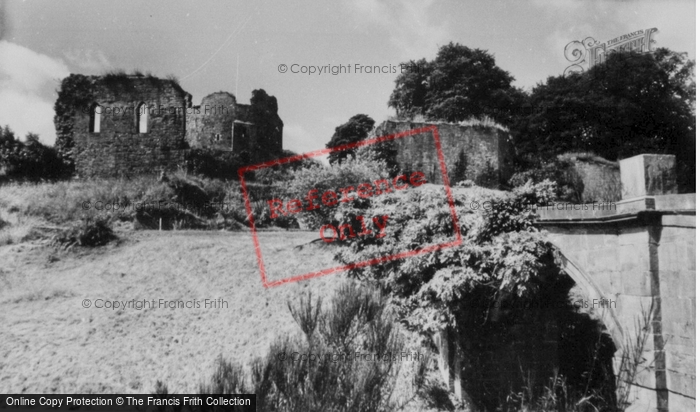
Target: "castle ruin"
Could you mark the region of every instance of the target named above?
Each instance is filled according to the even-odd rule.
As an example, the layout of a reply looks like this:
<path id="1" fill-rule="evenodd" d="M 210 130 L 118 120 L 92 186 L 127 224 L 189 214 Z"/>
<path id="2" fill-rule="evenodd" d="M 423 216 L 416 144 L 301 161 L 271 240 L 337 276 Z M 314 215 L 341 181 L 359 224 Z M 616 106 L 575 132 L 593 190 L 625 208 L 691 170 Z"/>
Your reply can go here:
<path id="1" fill-rule="evenodd" d="M 378 137 L 395 134 L 432 125 L 437 126 L 446 167 L 451 185 L 463 180 L 470 180 L 482 186 L 494 188 L 506 183 L 513 173 L 514 149 L 510 135 L 503 129 L 491 126 L 471 125 L 464 125 L 456 123 L 397 121 L 385 121 L 376 127 L 374 136 Z M 435 142 L 432 138 L 418 135 L 394 140 L 396 157 L 395 161 L 401 171 L 422 171 L 430 183 L 443 185 L 440 162 L 438 158 Z"/>
<path id="2" fill-rule="evenodd" d="M 188 152 L 193 149 L 205 149 L 234 152 L 242 165 L 276 158 L 281 154 L 283 123 L 277 113 L 277 100 L 262 90 L 254 90 L 250 104 L 239 104 L 231 93 L 217 92 L 204 97 L 201 105 L 193 106 L 191 95 L 182 89 L 176 81 L 151 76 L 115 74 L 103 76 L 87 76 L 72 74 L 62 82 L 56 107 L 57 146 L 74 161 L 76 174 L 81 177 L 104 177 L 152 174 L 184 167 Z"/>

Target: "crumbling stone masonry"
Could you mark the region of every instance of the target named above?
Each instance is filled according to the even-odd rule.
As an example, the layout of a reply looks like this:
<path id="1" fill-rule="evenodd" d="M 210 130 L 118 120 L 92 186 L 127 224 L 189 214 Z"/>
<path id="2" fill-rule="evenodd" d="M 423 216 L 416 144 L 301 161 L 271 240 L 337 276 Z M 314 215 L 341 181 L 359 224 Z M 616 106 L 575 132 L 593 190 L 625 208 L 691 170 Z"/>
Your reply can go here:
<path id="1" fill-rule="evenodd" d="M 467 126 L 451 123 L 430 123 L 437 125 L 442 148 L 451 184 L 456 184 L 460 180 L 469 179 L 482 186 L 493 187 L 506 183 L 513 172 L 513 163 L 514 151 L 510 136 L 506 131 L 491 126 Z M 406 171 L 420 170 L 425 174 L 429 182 L 442 185 L 443 182 L 433 137 L 422 134 L 394 140 L 397 151 L 397 162 L 401 170 Z M 431 125 L 427 123 L 419 123 L 404 121 L 386 121 L 375 128 L 375 136 L 379 137 L 402 132 Z M 463 170 L 459 171 L 460 166 Z"/>
<path id="2" fill-rule="evenodd" d="M 262 161 L 279 156 L 282 150 L 282 121 L 277 114 L 277 100 L 262 90 L 254 90 L 250 105 L 238 104 L 232 94 L 224 92 L 214 93 L 204 98 L 200 106 L 192 106 L 191 95 L 182 89 L 176 81 L 149 76 L 117 74 L 102 76 L 86 76 L 74 74 L 63 80 L 56 105 L 57 147 L 74 161 L 76 174 L 81 177 L 104 177 L 152 174 L 184 168 L 187 153 L 192 147 L 234 152 L 242 162 L 249 163 Z"/>
<path id="3" fill-rule="evenodd" d="M 238 104 L 234 95 L 226 92 L 217 92 L 204 97 L 201 105 L 191 107 L 191 115 L 187 118 L 186 133 L 186 140 L 191 148 L 212 148 L 220 150 L 231 150 L 242 155 L 246 162 L 257 162 L 265 160 L 268 154 L 279 154 L 282 150 L 282 133 L 283 123 L 277 114 L 277 101 L 275 97 L 269 96 L 262 90 L 254 90 L 250 105 Z"/>

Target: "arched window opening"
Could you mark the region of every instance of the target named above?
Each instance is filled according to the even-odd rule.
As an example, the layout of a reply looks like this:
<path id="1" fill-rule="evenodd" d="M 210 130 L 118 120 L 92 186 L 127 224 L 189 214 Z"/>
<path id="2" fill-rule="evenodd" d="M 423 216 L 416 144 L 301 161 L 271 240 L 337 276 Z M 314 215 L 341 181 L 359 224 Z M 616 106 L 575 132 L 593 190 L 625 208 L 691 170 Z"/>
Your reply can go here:
<path id="1" fill-rule="evenodd" d="M 138 107 L 137 114 L 136 112 L 137 119 L 138 133 L 148 133 L 148 118 L 149 114 L 148 107 L 145 103 L 141 103 Z"/>
<path id="2" fill-rule="evenodd" d="M 89 132 L 96 133 L 100 133 L 101 115 L 101 107 L 96 102 L 91 106 L 90 111 Z"/>

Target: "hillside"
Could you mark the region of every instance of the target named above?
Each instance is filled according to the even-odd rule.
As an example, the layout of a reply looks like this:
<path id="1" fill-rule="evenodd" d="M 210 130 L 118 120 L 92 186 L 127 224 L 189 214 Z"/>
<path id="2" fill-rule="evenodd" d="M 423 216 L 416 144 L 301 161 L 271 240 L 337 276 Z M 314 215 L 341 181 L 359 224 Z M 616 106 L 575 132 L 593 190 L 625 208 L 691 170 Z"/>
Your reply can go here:
<path id="1" fill-rule="evenodd" d="M 287 300 L 308 289 L 326 297 L 343 278 L 341 274 L 265 289 L 262 284 L 250 236 L 247 232 L 199 232 L 191 231 L 159 232 L 121 232 L 122 240 L 117 244 L 91 250 L 60 252 L 39 244 L 25 243 L 0 247 L 0 356 L 0 391 L 8 393 L 152 392 L 157 379 L 165 381 L 173 393 L 194 392 L 200 382 L 212 373 L 215 359 L 219 354 L 243 362 L 266 353 L 271 342 L 286 331 L 296 331 L 296 326 L 287 308 Z M 294 249 L 318 236 L 314 232 L 261 232 L 261 241 L 274 248 L 291 271 L 298 262 L 331 260 L 332 251 L 319 249 L 313 244 Z M 82 308 L 83 299 L 128 300 L 186 300 L 222 299 L 228 302 L 228 308 L 214 309 L 179 309 L 153 308 L 121 310 Z"/>

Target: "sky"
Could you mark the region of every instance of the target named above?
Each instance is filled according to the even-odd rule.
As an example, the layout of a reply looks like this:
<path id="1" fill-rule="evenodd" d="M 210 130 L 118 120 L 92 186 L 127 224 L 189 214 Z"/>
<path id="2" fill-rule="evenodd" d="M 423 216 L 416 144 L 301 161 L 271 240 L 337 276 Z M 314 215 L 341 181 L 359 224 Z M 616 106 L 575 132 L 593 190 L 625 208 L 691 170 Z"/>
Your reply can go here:
<path id="1" fill-rule="evenodd" d="M 564 57 L 564 47 L 571 41 L 591 37 L 602 42 L 640 29 L 657 28 L 656 47 L 666 47 L 696 57 L 695 1 L 683 1 L 467 0 L 338 0 L 304 0 L 299 2 L 178 0 L 124 1 L 65 0 L 0 0 L 0 125 L 9 125 L 20 137 L 34 131 L 46 144 L 54 143 L 53 106 L 60 80 L 71 73 L 102 74 L 111 70 L 138 70 L 162 77 L 175 75 L 197 105 L 206 94 L 223 90 L 234 93 L 240 103 L 248 103 L 253 89 L 263 89 L 278 100 L 279 114 L 284 123 L 284 148 L 301 153 L 324 148 L 336 128 L 355 114 L 365 113 L 379 123 L 395 113 L 387 105 L 401 63 L 422 58 L 433 60 L 440 46 L 453 42 L 489 51 L 495 58 L 497 65 L 515 77 L 514 84 L 527 90 L 551 76 L 560 75 L 570 63 Z M 308 66 L 349 65 L 349 73 L 292 73 Z M 356 66 L 384 66 L 387 73 L 355 73 Z"/>

